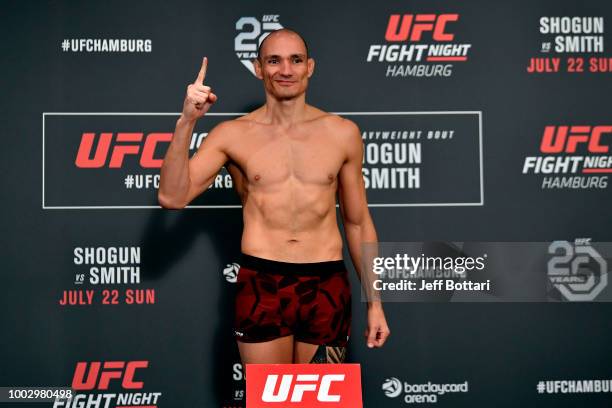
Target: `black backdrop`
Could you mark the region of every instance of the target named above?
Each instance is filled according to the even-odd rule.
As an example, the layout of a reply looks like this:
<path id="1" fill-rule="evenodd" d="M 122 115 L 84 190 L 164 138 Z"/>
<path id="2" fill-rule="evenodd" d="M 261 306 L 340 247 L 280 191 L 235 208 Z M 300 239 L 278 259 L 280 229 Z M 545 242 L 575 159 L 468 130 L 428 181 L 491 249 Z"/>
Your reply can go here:
<path id="1" fill-rule="evenodd" d="M 135 154 L 127 157 L 119 167 L 82 168 L 75 163 L 83 132 L 141 133 L 142 143 L 153 133 L 172 133 L 188 83 L 195 78 L 203 55 L 209 56 L 208 82 L 220 99 L 210 113 L 240 114 L 263 103 L 262 86 L 235 54 L 239 18 L 275 15 L 279 24 L 298 30 L 307 39 L 317 67 L 308 92 L 308 102 L 330 112 L 346 113 L 365 131 L 455 129 L 455 137 L 445 141 L 424 141 L 419 189 L 370 189 L 371 212 L 381 241 L 546 241 L 582 238 L 610 242 L 610 188 L 542 188 L 543 174 L 522 174 L 525 157 L 541 155 L 539 148 L 545 126 L 610 126 L 610 72 L 528 73 L 527 68 L 531 57 L 609 58 L 610 35 L 604 24 L 603 52 L 542 53 L 542 44 L 555 38 L 540 32 L 540 16 L 596 16 L 610 22 L 612 7 L 606 1 L 408 1 L 360 2 L 153 1 L 141 2 L 2 2 L 3 74 L 2 123 L 5 130 L 2 150 L 4 202 L 0 216 L 3 231 L 2 320 L 0 386 L 70 385 L 77 362 L 147 360 L 150 366 L 139 372 L 146 392 L 161 392 L 159 406 L 184 407 L 243 406 L 238 350 L 231 337 L 232 273 L 238 258 L 242 220 L 232 188 L 218 187 L 199 198 L 192 208 L 172 212 L 158 208 L 153 187 L 136 190 L 123 187 L 126 174 L 156 175 L 160 169 L 143 167 Z M 539 380 L 612 379 L 610 305 L 606 303 L 389 303 L 385 308 L 393 336 L 382 350 L 367 350 L 363 340 L 365 305 L 354 295 L 354 324 L 348 360 L 362 364 L 364 406 L 404 406 L 403 399 L 387 397 L 380 386 L 392 377 L 411 384 L 469 382 L 469 392 L 438 396 L 438 406 L 610 406 L 610 393 L 539 394 L 535 388 Z M 451 77 L 387 77 L 388 66 L 418 63 L 366 61 L 370 45 L 387 44 L 385 33 L 390 14 L 450 14 L 460 16 L 446 27 L 456 44 L 471 44 L 465 61 L 451 62 Z M 78 265 L 74 248 L 102 248 L 133 247 L 141 252 L 126 265 L 140 268 L 140 282 L 93 285 L 89 279 L 91 265 Z M 64 39 L 148 39 L 151 48 L 142 52 L 98 52 L 62 50 Z M 59 299 L 69 290 L 95 290 L 93 305 L 60 306 Z M 124 296 L 129 289 L 155 290 L 153 304 L 127 304 Z M 201 120 L 195 131 L 203 134 L 225 116 L 211 115 Z M 104 291 L 118 290 L 118 304 L 103 304 Z M 421 43 L 434 44 L 431 33 L 424 33 Z M 164 145 L 159 144 L 154 157 L 163 157 Z M 610 146 L 609 134 L 600 141 Z M 354 294 L 359 286 L 353 273 Z"/>

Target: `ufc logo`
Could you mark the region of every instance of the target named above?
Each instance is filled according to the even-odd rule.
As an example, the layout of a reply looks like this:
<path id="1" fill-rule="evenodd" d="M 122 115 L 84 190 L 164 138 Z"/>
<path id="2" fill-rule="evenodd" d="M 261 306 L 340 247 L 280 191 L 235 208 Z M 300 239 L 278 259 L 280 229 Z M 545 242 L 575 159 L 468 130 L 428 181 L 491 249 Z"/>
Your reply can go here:
<path id="1" fill-rule="evenodd" d="M 161 168 L 163 160 L 154 158 L 155 150 L 158 142 L 170 142 L 173 135 L 172 133 L 151 133 L 146 136 L 144 144 L 141 148 L 143 137 L 143 133 L 118 133 L 113 144 L 113 133 L 100 133 L 94 155 L 92 157 L 92 150 L 96 133 L 84 133 L 83 132 L 75 163 L 78 168 L 100 168 L 105 166 L 112 146 L 112 152 L 110 156 L 109 168 L 121 168 L 126 155 L 134 155 L 139 156 L 139 163 L 142 168 Z M 122 141 L 126 144 L 117 144 Z"/>
<path id="2" fill-rule="evenodd" d="M 575 153 L 576 149 L 579 144 L 586 144 L 587 148 L 590 153 L 608 153 L 610 146 L 600 145 L 601 134 L 612 133 L 612 126 L 552 126 L 546 126 L 544 132 L 541 143 L 540 149 L 542 153 Z"/>
<path id="3" fill-rule="evenodd" d="M 263 15 L 262 18 L 262 22 L 274 22 L 278 23 L 279 21 L 279 15 Z"/>
<path id="4" fill-rule="evenodd" d="M 362 398 L 360 366 L 356 364 L 246 364 L 246 406 L 250 408 L 363 408 Z"/>
<path id="5" fill-rule="evenodd" d="M 274 393 L 276 386 L 278 375 L 268 375 L 262 396 L 262 401 L 267 402 L 285 402 L 291 392 L 290 402 L 301 402 L 305 391 L 316 391 L 319 384 L 319 374 L 298 374 L 295 383 L 293 383 L 293 375 L 289 374 L 282 376 L 282 380 L 277 393 Z M 344 381 L 345 374 L 328 374 L 322 376 L 317 394 L 317 401 L 322 402 L 340 402 L 340 395 L 330 395 L 329 390 L 332 382 L 337 381 Z"/>
<path id="6" fill-rule="evenodd" d="M 78 362 L 76 368 L 72 383 L 72 388 L 76 390 L 108 390 L 111 380 L 121 380 L 121 384 L 124 389 L 142 389 L 144 384 L 134 379 L 136 370 L 142 368 L 148 368 L 148 361 L 131 361 L 127 362 L 121 361 L 106 361 L 103 366 L 101 362 L 90 362 L 88 371 L 88 362 Z M 87 378 L 84 377 L 87 370 Z"/>
<path id="7" fill-rule="evenodd" d="M 416 42 L 420 41 L 424 32 L 432 31 L 434 41 L 453 41 L 454 35 L 445 31 L 447 22 L 456 21 L 460 18 L 458 14 L 443 14 L 439 15 L 431 14 L 416 14 L 418 15 L 406 14 L 402 15 L 394 14 L 390 16 L 385 36 L 385 40 L 394 42 L 407 41 L 412 41 Z"/>

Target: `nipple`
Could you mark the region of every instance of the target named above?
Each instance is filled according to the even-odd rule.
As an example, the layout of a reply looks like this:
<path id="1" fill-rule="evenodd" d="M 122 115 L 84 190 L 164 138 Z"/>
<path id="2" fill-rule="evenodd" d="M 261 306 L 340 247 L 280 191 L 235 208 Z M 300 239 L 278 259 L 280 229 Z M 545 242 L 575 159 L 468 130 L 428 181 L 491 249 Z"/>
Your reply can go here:
<path id="1" fill-rule="evenodd" d="M 261 175 L 257 174 L 254 176 L 254 180 L 256 181 L 260 180 L 260 176 Z"/>

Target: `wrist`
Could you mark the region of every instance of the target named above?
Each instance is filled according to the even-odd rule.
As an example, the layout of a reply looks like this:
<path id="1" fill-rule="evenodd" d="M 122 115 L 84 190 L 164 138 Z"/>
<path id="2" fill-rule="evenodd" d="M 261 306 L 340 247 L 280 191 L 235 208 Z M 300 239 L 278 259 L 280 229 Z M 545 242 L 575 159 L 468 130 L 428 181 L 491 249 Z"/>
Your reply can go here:
<path id="1" fill-rule="evenodd" d="M 181 114 L 178 119 L 177 121 L 177 125 L 181 125 L 194 126 L 197 121 L 197 119 L 195 118 L 189 118 L 187 117 L 183 114 Z"/>
<path id="2" fill-rule="evenodd" d="M 382 302 L 380 301 L 371 301 L 367 303 L 367 305 L 368 311 L 373 310 L 381 310 L 383 309 Z"/>

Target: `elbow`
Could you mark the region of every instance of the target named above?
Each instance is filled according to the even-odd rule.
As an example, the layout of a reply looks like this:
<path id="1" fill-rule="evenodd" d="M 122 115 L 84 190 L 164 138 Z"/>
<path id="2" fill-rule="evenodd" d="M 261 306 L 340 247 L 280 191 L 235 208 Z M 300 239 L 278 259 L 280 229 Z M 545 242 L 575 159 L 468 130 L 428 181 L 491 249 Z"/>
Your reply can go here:
<path id="1" fill-rule="evenodd" d="M 343 216 L 343 222 L 346 227 L 353 229 L 362 229 L 367 227 L 368 222 L 368 218 L 367 213 L 344 213 Z"/>
<path id="2" fill-rule="evenodd" d="M 377 236 L 375 228 L 373 223 L 370 217 L 365 217 L 357 219 L 345 219 L 344 221 L 345 231 L 347 235 L 352 234 L 359 236 L 361 241 L 370 242 L 377 241 Z"/>
<path id="3" fill-rule="evenodd" d="M 362 235 L 363 231 L 363 225 L 360 223 L 350 221 L 345 219 L 344 221 L 343 219 L 345 234 L 346 232 L 347 237 L 359 237 Z"/>
<path id="4" fill-rule="evenodd" d="M 187 203 L 180 203 L 164 195 L 160 192 L 158 190 L 158 202 L 161 207 L 167 209 L 181 209 L 185 207 Z"/>

